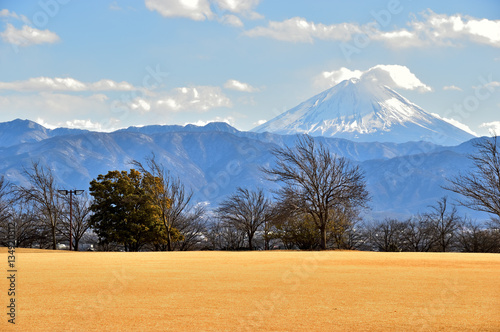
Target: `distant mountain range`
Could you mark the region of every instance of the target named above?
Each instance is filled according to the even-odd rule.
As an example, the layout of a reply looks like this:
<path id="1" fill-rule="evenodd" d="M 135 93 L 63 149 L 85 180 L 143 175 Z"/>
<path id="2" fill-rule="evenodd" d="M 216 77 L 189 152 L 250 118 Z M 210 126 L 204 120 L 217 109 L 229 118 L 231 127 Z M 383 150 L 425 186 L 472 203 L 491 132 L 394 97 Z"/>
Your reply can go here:
<path id="1" fill-rule="evenodd" d="M 410 141 L 427 141 L 442 145 L 456 145 L 473 138 L 474 136 L 428 113 L 390 88 L 364 79 L 350 79 L 342 82 L 255 128 L 255 132 L 269 132 L 279 134 L 294 134 L 301 133 L 316 136 L 343 138 L 363 142 L 393 142 L 402 143 Z"/>
<path id="2" fill-rule="evenodd" d="M 16 120 L 4 123 L 0 123 L 0 147 L 7 147 L 23 143 L 29 143 L 38 142 L 45 139 L 58 136 L 76 134 L 84 133 L 89 131 L 77 129 L 59 128 L 52 130 L 44 127 L 35 122 L 27 120 L 16 119 Z"/>
<path id="3" fill-rule="evenodd" d="M 260 186 L 270 191 L 278 187 L 275 183 L 267 181 L 259 170 L 260 166 L 271 165 L 274 161 L 271 150 L 276 147 L 295 144 L 297 135 L 281 135 L 269 133 L 241 132 L 224 123 L 212 123 L 203 127 L 193 126 L 155 126 L 133 127 L 109 133 L 92 132 L 83 130 L 60 129 L 50 130 L 28 120 L 16 120 L 0 124 L 0 174 L 13 183 L 22 184 L 26 181 L 22 173 L 23 167 L 28 167 L 32 161 L 39 161 L 53 170 L 61 188 L 88 189 L 91 180 L 114 169 L 129 169 L 131 160 L 142 160 L 154 152 L 160 162 L 194 192 L 196 201 L 208 202 L 212 208 L 239 186 L 253 188 Z M 343 156 L 360 165 L 366 175 L 367 185 L 372 197 L 371 208 L 367 215 L 371 218 L 382 218 L 388 216 L 404 216 L 428 210 L 428 205 L 433 204 L 443 195 L 455 196 L 442 188 L 447 178 L 471 166 L 467 155 L 474 152 L 471 140 L 455 146 L 444 146 L 422 141 L 401 143 L 355 142 L 340 138 L 316 137 L 315 139 L 327 145 L 333 153 Z M 473 217 L 483 219 L 485 215 L 462 210 Z"/>

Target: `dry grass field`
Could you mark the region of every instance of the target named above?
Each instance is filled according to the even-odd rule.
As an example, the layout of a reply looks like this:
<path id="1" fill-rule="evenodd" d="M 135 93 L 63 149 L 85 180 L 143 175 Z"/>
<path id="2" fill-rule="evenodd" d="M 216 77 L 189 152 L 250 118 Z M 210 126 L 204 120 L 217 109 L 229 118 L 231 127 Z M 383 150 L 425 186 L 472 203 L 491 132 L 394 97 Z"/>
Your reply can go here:
<path id="1" fill-rule="evenodd" d="M 1 278 L 0 290 L 4 311 L 0 325 L 0 331 L 278 331 L 500 331 L 500 255 L 488 254 L 422 253 L 383 253 L 338 251 L 316 252 L 232 252 L 76 253 L 18 249 L 16 291 L 17 315 L 15 328 L 7 323 L 8 281 L 5 276 Z M 1 252 L 7 267 L 7 255 L 4 247 Z"/>

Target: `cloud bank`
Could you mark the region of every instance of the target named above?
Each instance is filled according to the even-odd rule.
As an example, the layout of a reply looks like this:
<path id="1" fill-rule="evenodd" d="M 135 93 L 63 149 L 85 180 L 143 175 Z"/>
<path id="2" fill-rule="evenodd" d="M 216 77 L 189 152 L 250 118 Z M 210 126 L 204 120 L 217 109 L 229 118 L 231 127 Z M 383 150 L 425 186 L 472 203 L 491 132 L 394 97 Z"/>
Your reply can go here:
<path id="1" fill-rule="evenodd" d="M 481 19 L 459 14 L 451 15 L 437 14 L 429 10 L 418 15 L 413 15 L 411 21 L 407 24 L 407 28 L 396 29 L 387 31 L 381 29 L 381 24 L 377 20 L 363 25 L 356 23 L 346 22 L 328 25 L 308 21 L 304 18 L 294 17 L 280 22 L 270 21 L 267 26 L 259 26 L 245 32 L 248 37 L 266 37 L 289 42 L 306 42 L 311 43 L 315 40 L 327 40 L 349 42 L 359 35 L 365 35 L 371 40 L 380 41 L 391 47 L 400 48 L 435 46 L 462 46 L 464 41 L 487 45 L 494 47 L 500 47 L 500 20 Z M 389 22 L 383 22 L 384 27 Z"/>
<path id="2" fill-rule="evenodd" d="M 246 92 L 256 92 L 259 90 L 247 83 L 244 83 L 237 80 L 231 79 L 224 84 L 224 88 L 237 91 Z"/>
<path id="3" fill-rule="evenodd" d="M 24 47 L 34 45 L 47 43 L 50 44 L 55 43 L 61 41 L 58 35 L 48 30 L 41 30 L 25 25 L 20 29 L 16 29 L 12 24 L 8 23 L 7 24 L 6 30 L 0 33 L 0 36 L 4 42 L 18 46 Z"/>
<path id="4" fill-rule="evenodd" d="M 252 19 L 258 19 L 263 17 L 253 10 L 259 5 L 260 0 L 145 0 L 145 4 L 148 9 L 152 11 L 156 11 L 161 15 L 168 18 L 177 17 L 182 17 L 197 21 L 216 20 L 225 24 L 242 28 L 243 24 L 240 17 Z"/>
<path id="5" fill-rule="evenodd" d="M 376 65 L 364 71 L 360 70 L 353 70 L 343 67 L 337 70 L 329 71 L 325 71 L 315 77 L 314 82 L 315 86 L 322 89 L 326 89 L 335 85 L 344 80 L 355 78 L 375 81 L 381 84 L 386 85 L 392 88 L 398 88 L 408 90 L 416 90 L 420 92 L 429 92 L 433 89 L 420 81 L 406 66 L 398 65 Z"/>

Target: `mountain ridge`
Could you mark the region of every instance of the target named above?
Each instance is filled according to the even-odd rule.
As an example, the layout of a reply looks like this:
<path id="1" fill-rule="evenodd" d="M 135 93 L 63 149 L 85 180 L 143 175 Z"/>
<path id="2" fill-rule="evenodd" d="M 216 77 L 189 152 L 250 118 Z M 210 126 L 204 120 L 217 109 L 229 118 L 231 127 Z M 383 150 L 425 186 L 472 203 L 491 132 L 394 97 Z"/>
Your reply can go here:
<path id="1" fill-rule="evenodd" d="M 274 148 L 293 145 L 297 139 L 298 135 L 281 135 L 266 133 L 215 131 L 201 127 L 188 131 L 158 132 L 158 128 L 153 128 L 156 133 L 148 134 L 133 131 L 99 132 L 82 132 L 78 134 L 49 137 L 39 141 L 27 142 L 8 147 L 0 147 L 0 175 L 5 175 L 9 183 L 26 184 L 23 168 L 28 167 L 33 160 L 53 170 L 58 184 L 65 188 L 87 189 L 91 180 L 114 169 L 124 170 L 132 168 L 130 161 L 134 159 L 141 162 L 153 152 L 170 172 L 194 191 L 194 201 L 208 202 L 213 208 L 239 186 L 247 188 L 263 187 L 270 194 L 278 185 L 267 181 L 258 168 L 272 165 L 275 161 L 271 152 Z M 442 189 L 446 178 L 466 169 L 470 163 L 466 155 L 474 152 L 471 140 L 455 147 L 440 146 L 427 142 L 387 143 L 355 142 L 339 138 L 315 137 L 316 141 L 323 143 L 334 153 L 347 158 L 362 168 L 366 175 L 368 189 L 372 194 L 372 210 L 367 213 L 374 218 L 389 216 L 408 216 L 415 213 L 423 212 L 443 195 L 449 195 L 452 200 L 454 195 Z"/>

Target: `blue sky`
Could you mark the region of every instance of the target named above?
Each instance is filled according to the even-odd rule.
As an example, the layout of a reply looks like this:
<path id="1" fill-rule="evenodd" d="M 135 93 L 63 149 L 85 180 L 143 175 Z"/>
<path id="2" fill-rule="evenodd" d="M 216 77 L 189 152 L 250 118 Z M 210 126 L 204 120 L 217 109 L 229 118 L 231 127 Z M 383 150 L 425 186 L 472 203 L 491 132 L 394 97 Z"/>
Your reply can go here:
<path id="1" fill-rule="evenodd" d="M 226 121 L 241 130 L 248 130 L 347 78 L 368 75 L 391 87 L 426 110 L 479 135 L 488 135 L 491 130 L 500 131 L 500 5 L 499 1 L 419 1 L 399 0 L 372 1 L 184 0 L 137 0 L 133 1 L 53 0 L 28 1 L 0 0 L 0 122 L 21 118 L 33 120 L 49 127 L 63 126 L 106 131 L 133 125 L 204 123 L 212 121 Z"/>

